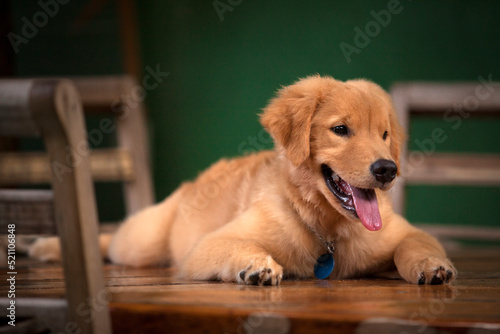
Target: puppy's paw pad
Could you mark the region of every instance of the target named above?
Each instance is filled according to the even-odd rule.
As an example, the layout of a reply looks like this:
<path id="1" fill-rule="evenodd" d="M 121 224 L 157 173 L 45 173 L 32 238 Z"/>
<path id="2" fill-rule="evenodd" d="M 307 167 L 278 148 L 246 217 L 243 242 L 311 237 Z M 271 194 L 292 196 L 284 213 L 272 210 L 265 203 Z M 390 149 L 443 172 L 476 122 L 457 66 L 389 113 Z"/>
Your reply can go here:
<path id="1" fill-rule="evenodd" d="M 268 268 L 260 268 L 254 269 L 253 267 L 246 271 L 242 271 L 239 273 L 240 283 L 244 283 L 248 285 L 260 285 L 258 286 L 267 285 L 279 285 L 282 278 L 282 274 L 273 273 L 272 269 Z"/>
<path id="2" fill-rule="evenodd" d="M 249 285 L 257 285 L 261 286 L 266 285 L 279 285 L 282 279 L 283 271 L 282 267 L 275 262 L 271 259 L 267 259 L 265 264 L 261 263 L 260 264 L 256 261 L 245 269 L 240 271 L 238 274 L 238 282 L 243 283 Z"/>
<path id="3" fill-rule="evenodd" d="M 417 284 L 421 285 L 424 284 L 436 285 L 445 284 L 449 283 L 455 279 L 457 275 L 457 271 L 456 270 L 448 259 L 442 259 L 434 257 L 430 257 L 423 260 L 418 264 L 419 272 L 417 280 Z"/>
<path id="4" fill-rule="evenodd" d="M 426 281 L 426 277 L 424 272 L 421 272 L 419 275 L 418 284 L 420 285 L 424 285 Z"/>

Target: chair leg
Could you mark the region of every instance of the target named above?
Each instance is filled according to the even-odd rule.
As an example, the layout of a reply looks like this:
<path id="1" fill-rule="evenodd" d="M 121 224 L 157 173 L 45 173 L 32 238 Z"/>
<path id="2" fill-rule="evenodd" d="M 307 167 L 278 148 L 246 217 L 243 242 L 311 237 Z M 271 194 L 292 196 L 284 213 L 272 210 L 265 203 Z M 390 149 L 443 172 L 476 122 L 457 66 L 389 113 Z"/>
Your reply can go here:
<path id="1" fill-rule="evenodd" d="M 35 84 L 32 90 L 32 98 L 36 100 L 33 109 L 35 121 L 41 128 L 52 168 L 56 219 L 57 226 L 60 237 L 68 300 L 69 316 L 68 326 L 81 333 L 111 333 L 110 315 L 107 305 L 110 299 L 110 295 L 104 284 L 102 263 L 98 242 L 97 213 L 93 186 L 88 158 L 88 151 L 82 109 L 78 94 L 72 83 L 68 81 L 56 81 L 50 84 L 45 83 Z M 80 156 L 73 156 L 72 164 L 68 164 L 68 152 L 75 152 Z M 48 91 L 53 91 L 54 98 L 49 98 L 50 94 L 44 94 Z"/>

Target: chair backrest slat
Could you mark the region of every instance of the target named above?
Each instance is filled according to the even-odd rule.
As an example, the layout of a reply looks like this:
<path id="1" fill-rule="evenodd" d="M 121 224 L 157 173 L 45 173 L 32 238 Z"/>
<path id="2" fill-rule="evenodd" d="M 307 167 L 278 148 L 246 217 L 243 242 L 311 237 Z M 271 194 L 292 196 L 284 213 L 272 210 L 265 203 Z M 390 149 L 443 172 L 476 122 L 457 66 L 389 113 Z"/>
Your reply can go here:
<path id="1" fill-rule="evenodd" d="M 411 184 L 426 184 L 449 185 L 463 185 L 486 186 L 500 186 L 500 155 L 439 153 L 435 153 L 425 158 L 425 161 L 413 167 L 413 170 L 406 176 L 406 183 Z"/>
<path id="2" fill-rule="evenodd" d="M 128 76 L 106 76 L 98 78 L 84 77 L 72 78 L 79 92 L 81 99 L 86 111 L 94 111 L 112 113 L 118 113 L 121 105 L 123 101 L 130 97 L 131 89 L 136 86 L 135 81 Z"/>
<path id="3" fill-rule="evenodd" d="M 51 164 L 46 153 L 42 152 L 0 152 L 0 186 L 5 185 L 24 184 L 22 185 L 39 184 L 50 184 L 53 180 L 53 168 L 57 176 L 71 171 L 71 164 L 59 169 L 61 166 Z M 89 155 L 92 177 L 94 181 L 111 182 L 117 181 L 130 182 L 135 179 L 134 167 L 131 155 L 128 149 L 122 148 L 113 148 L 92 150 Z M 75 160 L 76 165 L 79 160 Z M 83 158 L 80 155 L 78 159 Z"/>
<path id="4" fill-rule="evenodd" d="M 35 81 L 36 80 L 0 80 L 0 135 L 19 137 L 39 136 L 40 132 L 31 116 L 30 109 L 31 90 Z"/>
<path id="5" fill-rule="evenodd" d="M 53 199 L 53 192 L 50 190 L 22 190 L 0 189 L 0 220 L 6 224 L 16 224 L 16 233 L 23 234 L 47 234 L 52 235 L 57 233 L 55 222 Z"/>

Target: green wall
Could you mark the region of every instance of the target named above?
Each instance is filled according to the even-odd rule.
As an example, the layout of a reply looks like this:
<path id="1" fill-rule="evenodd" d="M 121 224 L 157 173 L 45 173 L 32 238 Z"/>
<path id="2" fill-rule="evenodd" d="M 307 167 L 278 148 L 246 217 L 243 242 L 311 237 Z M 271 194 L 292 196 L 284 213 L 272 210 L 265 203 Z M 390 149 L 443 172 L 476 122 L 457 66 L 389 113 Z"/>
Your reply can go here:
<path id="1" fill-rule="evenodd" d="M 342 80 L 362 77 L 371 79 L 387 89 L 396 81 L 477 81 L 480 75 L 500 81 L 500 19 L 500 3 L 496 1 L 403 1 L 398 5 L 392 1 L 256 1 L 222 0 L 215 2 L 220 7 L 231 6 L 220 18 L 212 0 L 200 1 L 149 0 L 137 2 L 142 50 L 143 66 L 157 67 L 170 74 L 156 89 L 149 91 L 146 101 L 150 113 L 152 146 L 157 200 L 164 198 L 184 180 L 190 179 L 221 157 L 235 156 L 252 147 L 270 147 L 265 136 L 252 145 L 252 139 L 262 134 L 257 115 L 278 88 L 306 75 L 318 73 L 331 75 Z M 95 29 L 102 28 L 106 34 L 99 34 L 87 27 L 83 36 L 61 33 L 61 39 L 50 43 L 43 41 L 51 36 L 42 35 L 30 45 L 31 51 L 18 56 L 18 73 L 25 75 L 117 73 L 121 68 L 116 31 L 111 27 L 117 16 L 108 4 Z M 426 187 L 409 187 L 407 216 L 413 221 L 485 225 L 500 225 L 500 189 L 491 187 Z M 438 119 L 417 119 L 411 126 L 411 140 L 426 138 L 437 125 L 447 132 L 450 138 L 436 149 L 440 151 L 500 152 L 500 122 L 487 119 L 469 119 L 456 131 Z M 389 5 L 397 8 L 390 21 L 347 61 L 339 46 L 342 42 L 355 45 L 355 26 L 362 30 L 374 19 L 370 11 L 386 10 Z M 85 2 L 75 0 L 67 5 L 68 13 L 55 17 L 54 21 L 70 18 Z M 15 11 L 18 16 L 25 8 L 34 8 L 25 1 L 16 2 Z M 62 56 L 57 53 L 66 48 Z"/>
<path id="2" fill-rule="evenodd" d="M 500 3 L 496 1 L 402 1 L 386 26 L 358 53 L 353 53 L 349 64 L 339 46 L 343 42 L 355 46 L 355 26 L 364 30 L 367 23 L 374 20 L 371 11 L 379 12 L 396 3 L 385 1 L 247 1 L 232 1 L 240 4 L 225 12 L 221 21 L 211 1 L 143 1 L 139 5 L 144 64 L 161 64 L 162 69 L 171 73 L 166 83 L 150 94 L 148 101 L 153 122 L 156 187 L 159 200 L 170 192 L 183 180 L 191 178 L 222 156 L 238 156 L 240 144 L 261 131 L 257 115 L 280 86 L 289 84 L 300 77 L 316 73 L 330 75 L 342 80 L 362 77 L 371 79 L 387 89 L 396 81 L 477 81 L 480 75 L 500 81 L 500 19 Z M 489 225 L 500 225 L 500 189 L 489 187 L 419 187 L 409 187 L 407 216 L 413 221 Z M 436 126 L 444 128 L 450 139 L 437 147 L 437 151 L 465 151 L 500 152 L 500 122 L 491 120 L 468 120 L 456 131 L 440 120 L 418 119 L 411 126 L 411 140 L 427 138 Z"/>
<path id="3" fill-rule="evenodd" d="M 97 11 L 95 15 L 83 15 L 89 2 L 80 0 L 73 0 L 64 5 L 60 5 L 56 14 L 48 20 L 46 24 L 38 27 L 35 35 L 27 39 L 27 43 L 17 44 L 18 51 L 15 55 L 15 72 L 17 77 L 37 77 L 122 74 L 123 70 L 122 58 L 120 52 L 120 44 L 118 19 L 113 2 L 108 2 Z M 123 218 L 125 211 L 121 184 L 115 183 L 97 183 L 95 187 L 100 221 L 117 221 Z M 10 8 L 12 32 L 23 37 L 23 30 L 26 25 L 24 18 L 33 24 L 33 18 L 37 13 L 44 12 L 37 1 L 29 0 L 10 0 Z M 41 149 L 44 145 L 38 140 L 23 140 L 20 147 L 28 150 Z M 87 119 L 87 130 L 97 129 L 100 120 L 96 117 Z M 104 146 L 110 146 L 114 140 L 114 134 L 105 135 Z"/>

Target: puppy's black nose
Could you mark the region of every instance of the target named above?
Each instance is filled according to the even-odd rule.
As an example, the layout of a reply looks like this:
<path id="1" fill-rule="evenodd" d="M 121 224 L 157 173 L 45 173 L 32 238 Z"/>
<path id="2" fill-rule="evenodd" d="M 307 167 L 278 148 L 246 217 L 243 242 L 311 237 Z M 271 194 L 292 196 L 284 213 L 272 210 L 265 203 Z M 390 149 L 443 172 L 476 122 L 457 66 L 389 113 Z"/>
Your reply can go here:
<path id="1" fill-rule="evenodd" d="M 371 165 L 370 169 L 372 174 L 375 176 L 376 180 L 383 183 L 387 183 L 392 181 L 396 177 L 397 171 L 397 166 L 394 161 L 383 159 L 379 159 Z"/>

